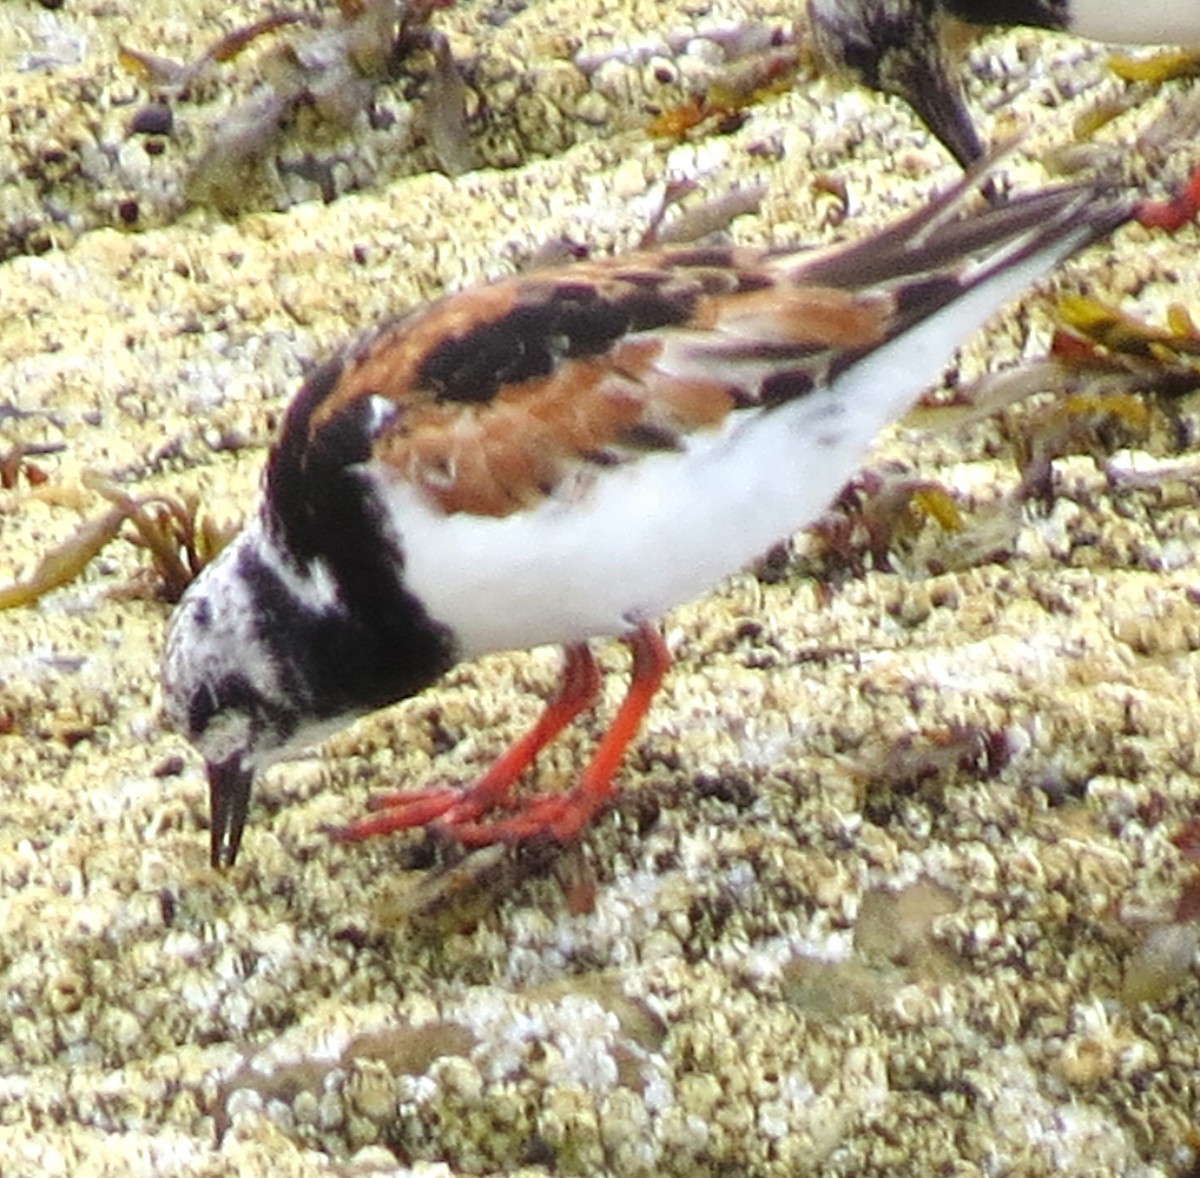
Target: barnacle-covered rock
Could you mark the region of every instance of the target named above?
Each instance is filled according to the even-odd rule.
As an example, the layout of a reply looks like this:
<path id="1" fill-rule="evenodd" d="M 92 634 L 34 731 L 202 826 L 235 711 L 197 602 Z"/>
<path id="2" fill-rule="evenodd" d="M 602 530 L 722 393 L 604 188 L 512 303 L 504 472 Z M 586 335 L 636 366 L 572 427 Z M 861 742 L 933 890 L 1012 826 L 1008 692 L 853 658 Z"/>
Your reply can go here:
<path id="1" fill-rule="evenodd" d="M 946 384 L 954 430 L 922 417 L 888 437 L 836 517 L 666 623 L 677 664 L 626 768 L 622 801 L 567 860 L 531 861 L 500 848 L 463 857 L 415 836 L 348 849 L 325 835 L 381 790 L 469 781 L 534 711 L 554 671 L 550 652 L 497 656 L 458 669 L 431 693 L 365 720 L 263 779 L 254 855 L 227 874 L 207 867 L 207 790 L 191 753 L 159 716 L 156 681 L 166 611 L 142 547 L 111 541 L 67 583 L 0 617 L 0 1170 L 41 1173 L 305 1175 L 402 1169 L 415 1174 L 886 1174 L 1004 1168 L 1030 1176 L 1181 1171 L 1195 1164 L 1195 819 L 1200 763 L 1196 397 L 1178 385 L 1194 368 L 1191 292 L 1200 288 L 1196 231 L 1128 230 L 1056 281 L 1112 313 L 1061 384 L 1022 381 L 1018 397 L 977 386 L 994 367 L 1043 358 L 1064 321 L 1061 300 L 1037 296 L 966 348 Z M 426 14 L 450 53 L 416 37 L 398 57 L 366 16 L 397 15 L 380 5 L 111 2 L 5 6 L 0 37 L 0 588 L 14 585 L 109 508 L 92 475 L 136 500 L 163 493 L 221 523 L 245 512 L 285 402 L 311 367 L 353 332 L 440 292 L 553 257 L 632 247 L 699 224 L 740 242 L 845 238 L 918 204 L 952 172 L 905 111 L 803 74 L 781 93 L 738 90 L 743 65 L 791 48 L 794 4 L 459 3 Z M 1074 136 L 1074 118 L 1098 98 L 1129 97 L 1077 43 L 1022 34 L 989 39 L 975 54 L 977 95 L 1007 98 L 989 130 L 1030 125 L 1034 134 L 1005 166 L 1014 188 L 1046 182 L 1041 153 Z M 1175 81 L 1095 134 L 1148 169 L 1134 136 L 1167 106 L 1195 100 L 1195 83 Z M 540 762 L 529 789 L 560 789 L 593 746 L 586 725 Z M 1072 400 L 1095 370 L 1130 400 Z M 457 107 L 430 132 L 433 70 Z M 216 196 L 188 196 L 217 149 Z"/>

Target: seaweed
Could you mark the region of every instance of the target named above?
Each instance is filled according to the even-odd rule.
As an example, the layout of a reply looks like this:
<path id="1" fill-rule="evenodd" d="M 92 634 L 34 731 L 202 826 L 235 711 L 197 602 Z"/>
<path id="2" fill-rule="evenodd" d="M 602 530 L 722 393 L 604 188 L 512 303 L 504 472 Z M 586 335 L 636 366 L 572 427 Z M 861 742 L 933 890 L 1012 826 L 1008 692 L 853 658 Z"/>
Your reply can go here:
<path id="1" fill-rule="evenodd" d="M 113 505 L 103 514 L 87 521 L 65 541 L 44 554 L 32 573 L 22 581 L 0 588 L 0 610 L 32 605 L 49 593 L 76 580 L 107 545 L 120 536 L 148 553 L 158 596 L 171 603 L 178 601 L 189 584 L 231 539 L 235 528 L 219 524 L 203 510 L 198 495 L 179 496 L 157 493 L 135 497 L 102 476 L 85 475 L 85 485 Z M 128 523 L 132 530 L 121 530 Z"/>
<path id="2" fill-rule="evenodd" d="M 754 53 L 732 64 L 700 93 L 692 95 L 682 104 L 657 114 L 647 125 L 647 134 L 652 138 L 681 141 L 697 127 L 716 134 L 729 134 L 740 127 L 749 108 L 788 90 L 794 81 L 798 68 L 798 56 L 794 47 L 778 47 L 773 45 L 766 50 Z"/>

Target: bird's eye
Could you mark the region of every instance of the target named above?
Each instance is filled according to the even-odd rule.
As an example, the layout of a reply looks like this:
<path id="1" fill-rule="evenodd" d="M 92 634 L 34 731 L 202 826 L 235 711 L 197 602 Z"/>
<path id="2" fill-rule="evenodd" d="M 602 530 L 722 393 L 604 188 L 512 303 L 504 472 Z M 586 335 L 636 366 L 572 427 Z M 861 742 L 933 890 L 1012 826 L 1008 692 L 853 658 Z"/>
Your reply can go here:
<path id="1" fill-rule="evenodd" d="M 189 732 L 193 740 L 202 735 L 217 716 L 236 711 L 248 716 L 253 714 L 259 696 L 248 678 L 241 674 L 230 674 L 213 683 L 202 683 L 193 693 L 189 702 L 188 713 Z"/>
<path id="2" fill-rule="evenodd" d="M 192 693 L 188 706 L 188 728 L 190 737 L 194 739 L 203 734 L 219 706 L 219 698 L 213 686 L 204 682 Z"/>
<path id="3" fill-rule="evenodd" d="M 847 40 L 843 47 L 843 59 L 847 68 L 860 77 L 870 86 L 877 85 L 880 69 L 880 50 L 878 46 L 866 41 Z"/>

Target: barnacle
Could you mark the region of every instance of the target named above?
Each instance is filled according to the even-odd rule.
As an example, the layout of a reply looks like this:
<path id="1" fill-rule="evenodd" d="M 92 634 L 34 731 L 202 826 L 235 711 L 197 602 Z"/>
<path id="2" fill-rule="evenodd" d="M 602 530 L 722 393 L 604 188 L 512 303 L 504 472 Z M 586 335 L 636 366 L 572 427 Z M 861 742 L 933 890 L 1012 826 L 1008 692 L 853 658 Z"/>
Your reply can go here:
<path id="1" fill-rule="evenodd" d="M 191 168 L 187 192 L 192 201 L 234 210 L 243 204 L 275 146 L 306 111 L 319 122 L 336 128 L 347 126 L 370 105 L 376 86 L 390 75 L 398 53 L 436 10 L 452 0 L 340 0 L 337 13 L 330 17 L 285 10 L 225 33 L 192 62 L 178 62 L 127 46 L 119 48 L 119 62 L 157 87 L 183 96 L 211 73 L 215 65 L 232 61 L 253 44 L 280 33 L 260 62 L 261 84 L 224 114 L 213 128 L 210 142 Z M 456 77 L 445 52 L 434 75 L 434 84 Z M 460 146 L 457 160 L 471 162 Z"/>

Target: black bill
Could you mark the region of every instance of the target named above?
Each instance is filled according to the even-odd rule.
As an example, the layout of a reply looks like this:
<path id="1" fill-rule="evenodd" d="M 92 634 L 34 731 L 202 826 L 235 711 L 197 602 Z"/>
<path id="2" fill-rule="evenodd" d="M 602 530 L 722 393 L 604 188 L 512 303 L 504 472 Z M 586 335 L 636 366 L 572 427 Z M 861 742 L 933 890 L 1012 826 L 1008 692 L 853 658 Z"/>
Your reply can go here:
<path id="1" fill-rule="evenodd" d="M 221 764 L 209 763 L 207 767 L 210 791 L 211 837 L 210 861 L 213 867 L 232 867 L 237 857 L 247 817 L 253 773 L 242 765 L 240 758 L 235 757 Z"/>

